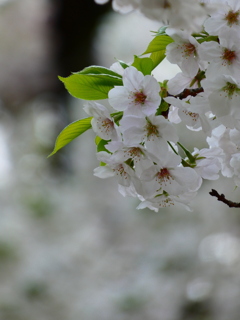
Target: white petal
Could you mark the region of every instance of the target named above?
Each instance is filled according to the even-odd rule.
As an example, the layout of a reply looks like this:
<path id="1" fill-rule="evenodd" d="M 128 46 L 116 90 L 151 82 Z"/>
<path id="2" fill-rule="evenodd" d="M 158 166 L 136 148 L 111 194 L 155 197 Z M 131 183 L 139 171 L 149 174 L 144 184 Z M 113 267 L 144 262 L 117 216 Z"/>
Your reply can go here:
<path id="1" fill-rule="evenodd" d="M 113 177 L 114 175 L 114 173 L 112 169 L 107 165 L 105 166 L 101 166 L 94 169 L 94 175 L 100 178 L 106 178 Z"/>

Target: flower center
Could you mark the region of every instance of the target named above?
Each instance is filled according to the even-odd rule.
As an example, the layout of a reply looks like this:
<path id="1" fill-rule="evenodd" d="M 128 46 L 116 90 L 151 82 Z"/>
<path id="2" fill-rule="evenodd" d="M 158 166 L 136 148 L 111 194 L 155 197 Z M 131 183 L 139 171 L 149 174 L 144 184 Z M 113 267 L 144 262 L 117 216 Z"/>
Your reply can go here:
<path id="1" fill-rule="evenodd" d="M 229 82 L 227 82 L 225 87 L 222 88 L 222 91 L 225 91 L 230 99 L 232 97 L 234 93 L 238 93 L 239 95 L 240 91 L 240 90 L 237 85 Z"/>
<path id="2" fill-rule="evenodd" d="M 111 120 L 107 118 L 103 120 L 102 123 L 102 127 L 103 127 L 107 130 L 112 129 L 114 126 L 113 120 L 112 122 Z"/>
<path id="3" fill-rule="evenodd" d="M 143 105 L 147 97 L 143 92 L 136 92 L 134 93 L 135 99 L 136 100 L 134 100 L 136 104 L 141 104 Z"/>
<path id="4" fill-rule="evenodd" d="M 183 45 L 184 53 L 185 57 L 188 57 L 196 53 L 195 52 L 196 49 L 194 45 L 190 43 L 187 43 Z"/>
<path id="5" fill-rule="evenodd" d="M 192 112 L 187 110 L 183 110 L 183 113 L 187 114 L 186 115 L 191 117 L 193 121 L 197 122 L 196 121 L 198 120 L 199 116 L 199 114 L 197 113 Z"/>
<path id="6" fill-rule="evenodd" d="M 167 168 L 163 168 L 157 173 L 156 178 L 160 183 L 170 181 L 171 177 L 170 173 Z"/>
<path id="7" fill-rule="evenodd" d="M 234 60 L 235 60 L 237 56 L 235 52 L 236 51 L 232 51 L 227 48 L 224 48 L 222 58 L 228 65 L 232 64 Z"/>
<path id="8" fill-rule="evenodd" d="M 157 126 L 153 125 L 148 119 L 147 126 L 146 124 L 145 129 L 147 133 L 147 137 L 153 136 L 157 136 L 157 137 L 159 136 L 159 132 Z"/>
<path id="9" fill-rule="evenodd" d="M 121 176 L 125 179 L 127 179 L 127 174 L 122 164 L 120 164 L 113 169 L 113 171 L 117 174 L 115 175 Z"/>
<path id="10" fill-rule="evenodd" d="M 142 152 L 140 148 L 138 147 L 133 147 L 128 150 L 128 155 L 129 153 L 130 158 L 140 158 L 142 154 Z"/>
<path id="11" fill-rule="evenodd" d="M 238 24 L 239 22 L 239 17 L 240 11 L 233 12 L 235 11 L 230 10 L 226 16 L 225 16 L 224 20 L 226 20 L 229 26 L 232 26 L 234 24 Z"/>

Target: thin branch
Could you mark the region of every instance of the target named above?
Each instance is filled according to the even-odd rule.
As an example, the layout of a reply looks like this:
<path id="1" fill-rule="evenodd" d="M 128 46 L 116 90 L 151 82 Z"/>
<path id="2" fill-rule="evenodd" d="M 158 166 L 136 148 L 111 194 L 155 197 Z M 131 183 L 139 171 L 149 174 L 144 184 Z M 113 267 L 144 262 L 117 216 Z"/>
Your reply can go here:
<path id="1" fill-rule="evenodd" d="M 195 96 L 200 93 L 203 92 L 203 88 L 201 87 L 202 88 L 190 89 L 185 89 L 179 94 L 174 97 L 177 97 L 182 100 L 183 99 L 190 95 L 191 96 Z"/>
<path id="2" fill-rule="evenodd" d="M 231 201 L 226 199 L 224 194 L 221 194 L 221 195 L 215 190 L 213 189 L 208 193 L 212 196 L 217 197 L 217 200 L 222 202 L 229 206 L 231 208 L 240 208 L 240 203 L 234 202 Z"/>

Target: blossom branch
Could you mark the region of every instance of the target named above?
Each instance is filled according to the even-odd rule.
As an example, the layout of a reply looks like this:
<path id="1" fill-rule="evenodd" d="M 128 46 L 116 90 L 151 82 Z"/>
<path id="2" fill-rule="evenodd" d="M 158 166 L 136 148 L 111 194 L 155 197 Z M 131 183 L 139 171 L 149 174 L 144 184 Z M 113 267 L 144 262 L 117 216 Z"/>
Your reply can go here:
<path id="1" fill-rule="evenodd" d="M 240 208 L 240 203 L 229 201 L 231 200 L 226 199 L 224 194 L 221 194 L 221 195 L 214 189 L 213 189 L 208 193 L 212 196 L 217 197 L 218 201 L 220 201 L 224 203 L 230 207 L 231 208 Z"/>
<path id="2" fill-rule="evenodd" d="M 181 100 L 186 98 L 186 97 L 190 95 L 191 96 L 195 97 L 198 94 L 204 91 L 202 87 L 201 88 L 191 89 L 185 89 L 179 94 L 174 97 L 178 98 L 181 99 Z"/>

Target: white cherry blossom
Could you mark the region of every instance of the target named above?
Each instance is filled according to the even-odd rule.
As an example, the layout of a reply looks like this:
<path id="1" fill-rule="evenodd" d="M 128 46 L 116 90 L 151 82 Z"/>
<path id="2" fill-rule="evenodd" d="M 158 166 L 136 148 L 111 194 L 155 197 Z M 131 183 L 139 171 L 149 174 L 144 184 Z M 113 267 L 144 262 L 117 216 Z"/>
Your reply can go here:
<path id="1" fill-rule="evenodd" d="M 190 89 L 198 88 L 198 82 L 196 78 L 195 80 L 195 76 L 189 76 L 189 75 L 182 72 L 178 73 L 172 78 L 168 81 L 168 92 L 172 95 L 177 95 L 187 88 L 192 88 Z"/>
<path id="2" fill-rule="evenodd" d="M 108 110 L 106 107 L 98 103 L 94 102 L 88 102 L 84 107 L 85 112 L 89 115 L 93 117 L 91 121 L 92 127 L 94 132 L 100 137 L 105 140 L 117 140 L 118 138 L 117 127 Z"/>
<path id="3" fill-rule="evenodd" d="M 172 124 L 162 116 L 156 116 L 152 115 L 145 118 L 141 118 L 134 116 L 125 116 L 120 122 L 120 129 L 123 135 L 123 138 L 126 144 L 135 143 L 144 143 L 148 151 L 153 154 L 157 157 L 165 157 L 168 150 L 168 146 L 167 141 L 178 142 L 178 136 L 176 130 Z"/>
<path id="4" fill-rule="evenodd" d="M 116 176 L 119 184 L 123 186 L 128 187 L 131 185 L 131 176 L 134 176 L 134 171 L 125 162 L 121 162 L 112 157 L 112 155 L 104 151 L 102 151 L 97 153 L 97 157 L 99 161 L 106 163 L 106 165 L 104 166 L 100 166 L 94 169 L 94 175 L 100 178 L 107 178 L 111 177 Z"/>
<path id="5" fill-rule="evenodd" d="M 144 76 L 143 74 L 134 67 L 131 66 L 125 69 L 123 73 L 123 86 L 116 86 L 110 90 L 108 96 L 110 105 L 115 109 L 119 111 L 124 111 L 125 114 L 135 115 L 141 117 L 148 116 L 155 113 L 160 104 L 161 100 L 159 93 L 160 87 L 157 81 L 153 76 L 149 75 Z"/>
<path id="6" fill-rule="evenodd" d="M 170 97 L 165 98 L 164 100 L 176 108 L 171 108 L 169 114 L 169 118 L 171 122 L 180 123 L 179 118 L 185 123 L 187 127 L 191 130 L 198 131 L 202 129 L 205 133 L 210 134 L 211 128 L 209 121 L 206 115 L 208 111 L 208 105 L 203 103 L 206 101 L 204 99 L 203 102 L 195 100 L 195 97 L 189 96 L 182 100 L 178 98 Z M 200 96 L 197 96 L 198 100 L 201 100 Z"/>
<path id="7" fill-rule="evenodd" d="M 158 163 L 153 165 L 147 169 L 143 171 L 140 179 L 144 181 L 150 181 L 152 185 L 148 187 L 150 188 L 153 196 L 164 191 L 168 194 L 177 196 L 184 193 L 189 192 L 195 192 L 200 188 L 202 181 L 201 177 L 190 167 L 180 167 L 181 157 L 171 152 L 168 152 L 167 157 L 159 159 Z"/>
<path id="8" fill-rule="evenodd" d="M 212 12 L 210 17 L 205 21 L 204 25 L 205 29 L 209 34 L 218 36 L 222 31 L 229 30 L 234 30 L 238 32 L 240 32 L 240 4 L 239 0 L 227 0 L 224 4 L 219 7 L 216 11 Z"/>
<path id="9" fill-rule="evenodd" d="M 231 165 L 230 164 L 231 159 L 233 155 L 239 152 L 240 148 L 235 142 L 235 137 L 239 137 L 240 140 L 240 133 L 239 131 L 235 129 L 231 130 L 232 129 L 228 129 L 223 125 L 218 126 L 220 127 L 215 128 L 212 132 L 212 136 L 206 139 L 210 147 L 215 148 L 213 147 L 219 148 L 222 152 L 220 156 L 218 156 L 218 158 L 221 163 L 221 171 L 223 176 L 228 177 L 233 177 L 234 173 L 234 171 Z"/>
<path id="10" fill-rule="evenodd" d="M 198 52 L 199 44 L 196 39 L 186 32 L 170 28 L 167 28 L 166 33 L 175 41 L 169 44 L 166 48 L 166 58 L 172 63 L 178 65 L 183 72 L 191 77 L 193 77 L 197 74 L 198 70 L 204 68 L 204 63 L 199 59 Z"/>
<path id="11" fill-rule="evenodd" d="M 133 167 L 137 176 L 139 177 L 142 172 L 146 167 L 151 165 L 153 161 L 157 161 L 157 159 L 155 155 L 150 153 L 146 148 L 140 144 L 126 144 L 121 141 L 111 141 L 104 147 L 112 153 L 112 159 L 114 159 L 118 162 L 121 162 L 130 161 L 133 163 Z"/>
<path id="12" fill-rule="evenodd" d="M 185 193 L 177 196 L 169 195 L 165 193 L 161 194 L 149 199 L 144 200 L 138 205 L 137 209 L 143 209 L 148 208 L 157 212 L 162 208 L 174 207 L 177 209 L 184 209 L 188 211 L 192 211 L 192 210 L 189 206 L 189 204 L 195 197 L 197 193 L 195 192 L 188 192 L 190 193 Z"/>
<path id="13" fill-rule="evenodd" d="M 140 11 L 147 17 L 153 20 L 157 20 L 170 25 L 175 28 L 186 29 L 193 31 L 201 30 L 201 26 L 207 16 L 207 12 L 205 7 L 201 5 L 199 1 L 193 0 L 146 0 L 140 0 Z"/>
<path id="14" fill-rule="evenodd" d="M 214 79 L 219 75 L 223 74 L 232 76 L 238 79 L 240 72 L 240 37 L 238 32 L 226 30 L 219 35 L 219 39 L 220 43 L 214 41 L 206 42 L 202 43 L 199 48 L 199 55 L 202 60 L 209 62 L 209 65 L 206 72 L 206 77 Z"/>
<path id="15" fill-rule="evenodd" d="M 211 111 L 217 116 L 219 121 L 223 124 L 231 128 L 239 127 L 240 113 L 240 107 L 239 109 L 240 101 L 240 82 L 229 75 L 224 75 L 211 79 L 205 79 L 201 82 L 206 94 L 208 95 L 208 99 Z"/>
<path id="16" fill-rule="evenodd" d="M 210 10 L 214 7 L 209 1 L 183 0 L 113 0 L 112 5 L 113 9 L 121 13 L 127 13 L 133 10 L 138 10 L 149 19 L 158 21 L 162 23 L 169 24 L 173 27 L 180 28 L 180 29 L 185 28 L 194 31 L 201 30 L 201 26 Z M 96 3 L 103 4 L 109 1 L 106 0 L 95 0 Z M 202 2 L 205 2 L 204 6 Z"/>
<path id="17" fill-rule="evenodd" d="M 220 159 L 223 154 L 222 150 L 220 148 L 214 147 L 216 148 L 212 148 L 208 149 L 206 148 L 199 150 L 196 148 L 194 148 L 194 152 L 191 154 L 196 157 L 197 155 L 196 161 L 196 165 L 194 169 L 203 179 L 212 180 L 216 180 L 219 178 L 219 174 L 218 174 L 221 169 L 221 164 Z"/>

